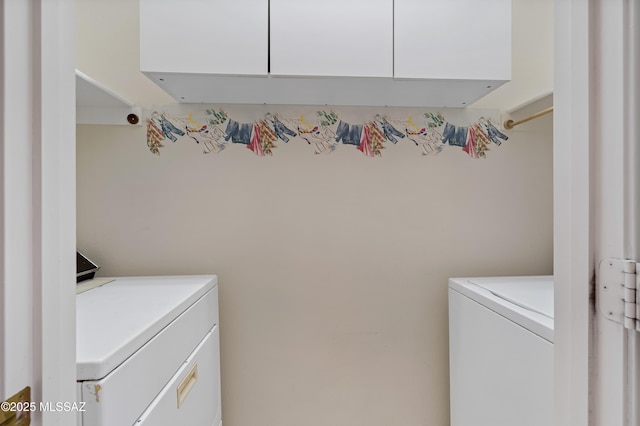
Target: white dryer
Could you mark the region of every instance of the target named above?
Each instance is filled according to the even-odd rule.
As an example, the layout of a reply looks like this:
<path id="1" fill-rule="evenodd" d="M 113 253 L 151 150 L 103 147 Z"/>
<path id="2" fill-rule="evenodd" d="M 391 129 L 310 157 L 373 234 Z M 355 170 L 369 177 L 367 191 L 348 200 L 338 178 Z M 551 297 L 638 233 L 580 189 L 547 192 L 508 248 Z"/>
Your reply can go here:
<path id="1" fill-rule="evenodd" d="M 94 288 L 91 282 L 85 283 L 92 289 L 77 295 L 76 304 L 77 332 L 77 392 L 82 411 L 78 413 L 78 426 L 166 426 L 173 425 L 216 426 L 221 425 L 220 374 L 217 276 L 195 276 L 127 277 L 104 280 L 106 284 Z"/>
<path id="2" fill-rule="evenodd" d="M 452 426 L 544 426 L 553 424 L 553 341 L 554 331 L 553 308 L 553 276 L 536 276 L 532 277 L 460 278 L 449 280 L 450 395 Z"/>

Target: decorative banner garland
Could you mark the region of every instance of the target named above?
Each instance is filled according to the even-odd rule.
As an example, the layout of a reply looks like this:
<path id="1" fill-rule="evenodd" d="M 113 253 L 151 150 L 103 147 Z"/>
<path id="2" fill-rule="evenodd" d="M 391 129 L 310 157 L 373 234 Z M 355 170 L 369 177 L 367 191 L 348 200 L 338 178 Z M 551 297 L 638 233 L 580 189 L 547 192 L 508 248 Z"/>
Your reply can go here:
<path id="1" fill-rule="evenodd" d="M 314 147 L 315 154 L 332 152 L 338 144 L 351 145 L 368 157 L 381 156 L 387 142 L 395 144 L 401 139 L 408 139 L 421 149 L 422 155 L 434 155 L 440 153 L 445 145 L 459 147 L 472 158 L 486 158 L 486 153 L 492 143 L 498 146 L 507 138 L 490 119 L 481 118 L 465 126 L 457 126 L 446 121 L 442 113 L 424 113 L 424 125 L 415 124 L 411 115 L 405 120 L 399 120 L 378 114 L 361 124 L 352 124 L 341 120 L 335 112 L 317 111 L 317 122 L 313 124 L 306 121 L 303 113 L 297 118 L 283 116 L 278 113 L 267 112 L 262 119 L 249 123 L 237 122 L 221 109 L 206 109 L 203 121 L 196 121 L 191 113 L 184 117 L 176 117 L 154 111 L 147 120 L 147 144 L 151 152 L 158 155 L 165 139 L 176 142 L 179 137 L 188 136 L 201 146 L 204 153 L 220 153 L 230 142 L 244 145 L 258 156 L 272 155 L 278 141 L 288 143 L 291 138 L 301 138 Z"/>

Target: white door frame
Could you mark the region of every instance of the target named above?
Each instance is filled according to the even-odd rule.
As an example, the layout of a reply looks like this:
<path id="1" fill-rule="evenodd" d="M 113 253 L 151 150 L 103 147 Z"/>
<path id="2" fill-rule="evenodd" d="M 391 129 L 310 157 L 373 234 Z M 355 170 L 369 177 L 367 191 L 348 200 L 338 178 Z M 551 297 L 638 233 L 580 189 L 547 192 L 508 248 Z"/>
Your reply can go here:
<path id="1" fill-rule="evenodd" d="M 26 386 L 31 386 L 31 400 L 35 402 L 76 402 L 75 387 L 75 74 L 75 4 L 73 0 L 1 0 L 0 5 L 0 155 L 0 234 L 2 241 L 0 248 L 0 400 L 4 400 Z M 75 423 L 76 412 L 41 412 L 37 409 L 32 415 L 32 425 L 71 425 Z"/>
<path id="2" fill-rule="evenodd" d="M 559 426 L 617 425 L 634 426 L 638 424 L 636 382 L 629 380 L 629 362 L 637 357 L 637 335 L 608 320 L 594 310 L 595 286 L 599 261 L 608 258 L 637 258 L 639 249 L 637 179 L 640 166 L 637 116 L 633 112 L 638 110 L 638 57 L 638 7 L 635 0 L 555 0 L 554 107 L 554 271 L 556 284 L 555 337 L 555 424 Z"/>
<path id="3" fill-rule="evenodd" d="M 589 358 L 591 319 L 589 297 L 589 285 L 593 268 L 590 204 L 592 187 L 590 177 L 591 171 L 589 141 L 589 6 L 587 1 L 573 0 L 556 0 L 555 7 L 554 45 L 554 244 L 555 314 L 555 424 L 565 426 L 587 426 L 589 421 L 589 380 L 590 373 Z"/>

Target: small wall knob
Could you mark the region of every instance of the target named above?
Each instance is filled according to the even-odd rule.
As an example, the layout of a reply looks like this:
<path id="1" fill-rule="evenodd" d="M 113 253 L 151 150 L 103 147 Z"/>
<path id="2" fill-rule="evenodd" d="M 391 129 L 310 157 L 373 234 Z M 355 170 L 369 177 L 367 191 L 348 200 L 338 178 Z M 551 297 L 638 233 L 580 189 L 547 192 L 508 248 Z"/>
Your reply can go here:
<path id="1" fill-rule="evenodd" d="M 132 113 L 127 116 L 127 120 L 130 124 L 134 125 L 138 123 L 139 122 L 139 118 L 138 115 Z"/>

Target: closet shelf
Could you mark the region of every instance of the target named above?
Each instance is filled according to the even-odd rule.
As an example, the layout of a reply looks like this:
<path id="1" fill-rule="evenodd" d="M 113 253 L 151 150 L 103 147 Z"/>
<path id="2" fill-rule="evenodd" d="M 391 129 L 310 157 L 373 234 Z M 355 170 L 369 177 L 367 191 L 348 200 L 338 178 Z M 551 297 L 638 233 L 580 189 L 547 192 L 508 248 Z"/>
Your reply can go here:
<path id="1" fill-rule="evenodd" d="M 141 107 L 136 107 L 134 104 L 80 71 L 76 69 L 76 124 L 82 124 L 135 125 L 140 125 L 141 111 Z"/>

